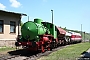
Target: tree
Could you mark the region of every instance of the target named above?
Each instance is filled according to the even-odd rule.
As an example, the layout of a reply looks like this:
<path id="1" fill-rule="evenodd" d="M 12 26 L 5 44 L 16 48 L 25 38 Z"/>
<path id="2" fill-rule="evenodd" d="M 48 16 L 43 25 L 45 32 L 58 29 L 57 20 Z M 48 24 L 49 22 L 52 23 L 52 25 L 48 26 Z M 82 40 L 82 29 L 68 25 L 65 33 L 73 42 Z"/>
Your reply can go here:
<path id="1" fill-rule="evenodd" d="M 60 28 L 62 28 L 61 25 Z"/>
<path id="2" fill-rule="evenodd" d="M 67 27 L 63 28 L 66 29 L 66 28 Z"/>
<path id="3" fill-rule="evenodd" d="M 68 30 L 65 28 L 67 27 L 63 28 L 64 30 Z"/>

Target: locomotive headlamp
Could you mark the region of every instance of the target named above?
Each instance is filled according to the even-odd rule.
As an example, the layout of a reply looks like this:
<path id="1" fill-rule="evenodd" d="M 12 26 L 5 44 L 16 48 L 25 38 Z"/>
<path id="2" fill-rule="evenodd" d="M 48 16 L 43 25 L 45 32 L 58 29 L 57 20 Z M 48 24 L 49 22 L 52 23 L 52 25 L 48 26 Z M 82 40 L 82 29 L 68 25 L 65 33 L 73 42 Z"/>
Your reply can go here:
<path id="1" fill-rule="evenodd" d="M 21 45 L 21 43 L 18 44 Z"/>
<path id="2" fill-rule="evenodd" d="M 29 44 L 27 41 L 27 46 Z"/>

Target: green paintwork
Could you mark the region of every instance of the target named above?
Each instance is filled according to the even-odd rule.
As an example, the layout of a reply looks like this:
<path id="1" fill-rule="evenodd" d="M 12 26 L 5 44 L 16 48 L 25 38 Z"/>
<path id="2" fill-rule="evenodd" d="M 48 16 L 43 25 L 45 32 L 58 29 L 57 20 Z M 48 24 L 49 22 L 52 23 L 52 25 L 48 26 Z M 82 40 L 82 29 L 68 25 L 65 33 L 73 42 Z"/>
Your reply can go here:
<path id="1" fill-rule="evenodd" d="M 34 22 L 29 21 L 25 23 L 24 23 L 21 29 L 21 31 L 23 38 L 27 39 L 31 39 L 30 40 L 34 38 L 38 35 L 37 26 Z"/>
<path id="2" fill-rule="evenodd" d="M 40 24 L 41 24 L 41 23 L 43 20 L 37 18 L 33 20 L 35 21 L 33 22 Z"/>
<path id="3" fill-rule="evenodd" d="M 39 19 L 35 19 L 34 21 L 36 22 L 29 21 L 23 24 L 23 25 L 21 29 L 22 37 L 26 39 L 31 40 L 36 39 L 37 41 L 38 35 L 42 35 L 45 34 L 47 29 L 43 26 L 44 25 L 40 23 L 43 22 Z"/>
<path id="4" fill-rule="evenodd" d="M 58 38 L 57 37 L 57 32 L 54 24 L 47 22 L 43 22 L 43 25 L 49 29 L 50 33 L 50 34 L 54 36 L 54 39 Z"/>

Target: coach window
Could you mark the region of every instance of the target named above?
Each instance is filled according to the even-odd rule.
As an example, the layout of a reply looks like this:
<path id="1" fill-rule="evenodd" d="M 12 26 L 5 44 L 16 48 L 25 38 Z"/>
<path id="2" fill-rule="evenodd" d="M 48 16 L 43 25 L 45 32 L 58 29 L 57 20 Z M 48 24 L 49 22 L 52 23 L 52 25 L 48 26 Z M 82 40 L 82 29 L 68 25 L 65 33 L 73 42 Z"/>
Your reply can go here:
<path id="1" fill-rule="evenodd" d="M 3 33 L 3 20 L 0 20 L 0 33 Z"/>
<path id="2" fill-rule="evenodd" d="M 16 23 L 14 21 L 10 21 L 10 33 L 16 33 Z"/>

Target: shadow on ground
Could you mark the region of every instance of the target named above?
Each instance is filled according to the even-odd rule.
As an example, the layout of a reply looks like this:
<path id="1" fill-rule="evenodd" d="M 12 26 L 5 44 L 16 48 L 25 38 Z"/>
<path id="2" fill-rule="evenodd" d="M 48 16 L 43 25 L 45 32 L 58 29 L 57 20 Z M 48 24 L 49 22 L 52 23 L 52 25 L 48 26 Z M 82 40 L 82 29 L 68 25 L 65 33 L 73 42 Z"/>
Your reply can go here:
<path id="1" fill-rule="evenodd" d="M 82 57 L 79 57 L 78 60 L 90 60 L 90 53 L 85 51 L 82 53 L 81 52 Z"/>
<path id="2" fill-rule="evenodd" d="M 28 57 L 34 55 L 38 54 L 40 52 L 33 52 L 25 49 L 21 49 L 19 50 L 11 51 L 7 52 L 11 55 L 15 55 L 26 56 Z"/>

